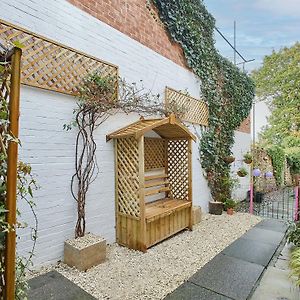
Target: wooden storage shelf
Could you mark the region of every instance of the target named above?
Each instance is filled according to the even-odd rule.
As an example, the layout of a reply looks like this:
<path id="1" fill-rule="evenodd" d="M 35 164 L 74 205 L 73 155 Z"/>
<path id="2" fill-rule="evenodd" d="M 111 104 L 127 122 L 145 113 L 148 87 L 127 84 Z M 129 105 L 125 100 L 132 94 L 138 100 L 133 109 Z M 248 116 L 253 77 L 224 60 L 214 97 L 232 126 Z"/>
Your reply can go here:
<path id="1" fill-rule="evenodd" d="M 118 244 L 134 249 L 144 251 L 148 248 L 186 228 L 192 229 L 192 157 L 191 144 L 195 137 L 188 129 L 172 115 L 164 119 L 140 120 L 107 136 L 107 140 L 114 139 L 115 143 L 116 203 L 116 235 Z M 161 137 L 153 138 L 145 137 L 145 134 L 152 130 Z"/>

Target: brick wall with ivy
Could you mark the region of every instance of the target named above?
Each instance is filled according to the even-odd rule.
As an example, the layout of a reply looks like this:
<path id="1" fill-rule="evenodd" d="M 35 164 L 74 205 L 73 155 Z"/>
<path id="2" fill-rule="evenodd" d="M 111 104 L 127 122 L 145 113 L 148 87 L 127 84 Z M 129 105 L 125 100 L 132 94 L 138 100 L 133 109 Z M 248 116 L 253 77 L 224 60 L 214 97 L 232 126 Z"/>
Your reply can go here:
<path id="1" fill-rule="evenodd" d="M 171 40 L 164 26 L 160 20 L 156 10 L 149 0 L 129 0 L 125 1 L 105 0 L 66 0 L 75 6 L 114 28 L 130 37 L 163 56 L 171 60 L 182 67 L 188 68 L 186 62 L 181 46 L 175 42 Z M 237 130 L 244 133 L 251 133 L 250 118 L 248 116 L 242 123 Z"/>
<path id="2" fill-rule="evenodd" d="M 153 5 L 150 5 L 147 0 L 129 0 L 125 1 L 105 0 L 67 0 L 72 4 L 91 15 L 123 33 L 176 63 L 186 68 L 186 64 L 182 49 L 178 44 L 170 40 L 168 35 L 158 17 Z"/>

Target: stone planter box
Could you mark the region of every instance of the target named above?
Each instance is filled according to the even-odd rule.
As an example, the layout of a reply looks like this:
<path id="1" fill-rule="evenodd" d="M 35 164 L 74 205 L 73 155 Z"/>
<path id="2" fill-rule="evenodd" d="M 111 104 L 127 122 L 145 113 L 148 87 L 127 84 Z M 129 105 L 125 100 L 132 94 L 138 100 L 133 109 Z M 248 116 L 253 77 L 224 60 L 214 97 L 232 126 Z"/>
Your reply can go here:
<path id="1" fill-rule="evenodd" d="M 201 208 L 200 206 L 193 206 L 192 209 L 192 221 L 193 225 L 197 224 L 201 222 L 202 213 Z"/>
<path id="2" fill-rule="evenodd" d="M 65 241 L 64 246 L 64 262 L 68 265 L 72 267 L 76 267 L 79 271 L 85 271 L 90 268 L 99 264 L 104 261 L 105 261 L 106 257 L 106 240 L 98 236 L 90 234 L 84 235 L 84 237 Z"/>

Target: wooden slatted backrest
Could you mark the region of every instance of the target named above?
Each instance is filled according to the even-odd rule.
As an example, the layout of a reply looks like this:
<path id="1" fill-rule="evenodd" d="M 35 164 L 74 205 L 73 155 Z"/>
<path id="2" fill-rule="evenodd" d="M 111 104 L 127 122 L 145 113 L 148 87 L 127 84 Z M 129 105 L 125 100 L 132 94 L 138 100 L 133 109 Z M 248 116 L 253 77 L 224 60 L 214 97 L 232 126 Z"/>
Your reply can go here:
<path id="1" fill-rule="evenodd" d="M 160 173 L 158 173 L 158 174 L 145 176 L 145 197 L 149 197 L 152 196 L 156 198 L 152 200 L 158 200 L 162 198 L 169 198 L 171 197 L 171 193 L 169 185 L 168 175 L 164 172 Z"/>

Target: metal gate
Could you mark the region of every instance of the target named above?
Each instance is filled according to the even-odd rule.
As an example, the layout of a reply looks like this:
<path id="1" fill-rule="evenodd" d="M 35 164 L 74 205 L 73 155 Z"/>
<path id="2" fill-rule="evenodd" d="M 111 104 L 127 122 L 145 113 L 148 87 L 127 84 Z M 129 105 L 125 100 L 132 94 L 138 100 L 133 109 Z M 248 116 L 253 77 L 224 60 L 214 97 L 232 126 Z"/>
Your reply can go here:
<path id="1" fill-rule="evenodd" d="M 253 198 L 253 214 L 266 218 L 271 218 L 283 220 L 287 221 L 291 221 L 298 220 L 299 200 L 299 187 L 285 187 L 278 190 L 266 193 L 255 193 Z M 249 198 L 242 202 L 238 206 L 237 211 L 244 212 L 249 212 L 250 208 L 250 199 Z"/>

